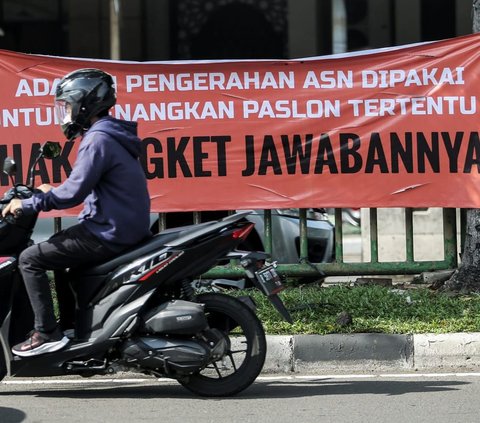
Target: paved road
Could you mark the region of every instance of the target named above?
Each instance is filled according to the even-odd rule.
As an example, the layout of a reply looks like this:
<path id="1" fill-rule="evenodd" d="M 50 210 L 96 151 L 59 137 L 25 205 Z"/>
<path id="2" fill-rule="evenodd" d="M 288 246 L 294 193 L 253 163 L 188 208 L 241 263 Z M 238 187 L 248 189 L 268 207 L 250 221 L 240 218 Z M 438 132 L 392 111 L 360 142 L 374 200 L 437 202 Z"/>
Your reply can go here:
<path id="1" fill-rule="evenodd" d="M 480 374 L 452 374 L 439 375 L 375 375 L 363 376 L 347 375 L 291 377 L 287 375 L 263 376 L 250 388 L 234 398 L 220 399 L 208 399 L 196 397 L 174 382 L 143 379 L 93 381 L 80 379 L 70 380 L 46 380 L 41 383 L 23 380 L 21 384 L 12 379 L 0 384 L 0 419 L 1 423 L 36 422 L 105 422 L 169 422 L 273 422 L 277 423 L 297 421 L 303 423 L 332 422 L 367 423 L 380 422 L 421 422 L 450 423 L 458 421 L 465 423 L 478 422 L 480 413 Z"/>

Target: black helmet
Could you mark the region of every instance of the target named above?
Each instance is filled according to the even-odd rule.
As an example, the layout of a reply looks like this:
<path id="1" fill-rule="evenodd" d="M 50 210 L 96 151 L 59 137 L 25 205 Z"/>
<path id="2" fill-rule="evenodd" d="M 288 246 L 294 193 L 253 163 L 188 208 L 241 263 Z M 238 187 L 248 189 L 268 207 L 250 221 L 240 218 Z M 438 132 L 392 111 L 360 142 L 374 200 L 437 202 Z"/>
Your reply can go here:
<path id="1" fill-rule="evenodd" d="M 93 117 L 103 114 L 107 114 L 108 110 L 116 103 L 116 95 L 112 76 L 102 70 L 96 69 L 79 69 L 64 76 L 57 86 L 55 98 L 55 106 L 57 115 L 63 131 L 67 139 L 72 139 L 80 135 L 90 127 L 90 122 Z"/>

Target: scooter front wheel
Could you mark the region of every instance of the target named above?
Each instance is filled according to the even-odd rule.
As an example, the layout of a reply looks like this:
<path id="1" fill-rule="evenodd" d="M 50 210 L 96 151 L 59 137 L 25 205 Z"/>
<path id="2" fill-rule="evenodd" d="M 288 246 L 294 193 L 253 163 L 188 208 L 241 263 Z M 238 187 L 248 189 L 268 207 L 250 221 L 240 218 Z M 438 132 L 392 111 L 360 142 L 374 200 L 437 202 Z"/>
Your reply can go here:
<path id="1" fill-rule="evenodd" d="M 264 364 L 266 353 L 266 339 L 262 324 L 252 309 L 236 298 L 221 294 L 216 293 L 197 296 L 197 302 L 205 304 L 205 312 L 210 327 L 218 329 L 229 338 L 229 347 L 227 352 L 220 360 L 213 362 L 200 372 L 180 381 L 185 388 L 201 396 L 230 396 L 242 391 L 252 384 L 260 373 Z"/>

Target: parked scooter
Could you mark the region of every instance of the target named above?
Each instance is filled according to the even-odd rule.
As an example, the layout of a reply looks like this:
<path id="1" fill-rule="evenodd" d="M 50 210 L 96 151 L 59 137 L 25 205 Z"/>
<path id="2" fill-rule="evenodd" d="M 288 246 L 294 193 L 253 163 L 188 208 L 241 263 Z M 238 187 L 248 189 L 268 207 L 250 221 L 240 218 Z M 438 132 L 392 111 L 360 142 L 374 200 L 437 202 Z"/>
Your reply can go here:
<path id="1" fill-rule="evenodd" d="M 277 294 L 284 288 L 273 264 L 268 264 L 266 253 L 238 251 L 237 247 L 253 228 L 253 224 L 244 220 L 247 213 L 238 213 L 217 221 L 166 230 L 137 246 L 106 262 L 89 267 L 70 271 L 70 285 L 75 297 L 75 316 L 74 333 L 66 347 L 58 351 L 30 357 L 20 357 L 12 354 L 11 347 L 24 339 L 27 332 L 33 328 L 33 315 L 17 264 L 18 254 L 29 244 L 37 216 L 8 215 L 0 224 L 0 380 L 7 375 L 14 377 L 40 377 L 76 374 L 83 376 L 108 375 L 121 371 L 133 371 L 157 377 L 173 378 L 194 393 L 205 396 L 228 396 L 236 394 L 251 385 L 262 370 L 266 352 L 266 340 L 262 325 L 254 311 L 254 302 L 248 297 L 236 298 L 216 291 L 196 294 L 193 281 L 218 263 L 227 259 L 237 259 L 244 268 L 246 277 L 267 296 L 287 320 L 292 320 Z M 3 170 L 11 177 L 12 186 L 0 201 L 3 207 L 13 198 L 28 198 L 34 190 L 34 180 L 27 184 L 13 183 L 16 167 L 12 159 L 6 158 Z M 37 161 L 57 156 L 61 151 L 58 143 L 46 142 L 40 150 Z"/>

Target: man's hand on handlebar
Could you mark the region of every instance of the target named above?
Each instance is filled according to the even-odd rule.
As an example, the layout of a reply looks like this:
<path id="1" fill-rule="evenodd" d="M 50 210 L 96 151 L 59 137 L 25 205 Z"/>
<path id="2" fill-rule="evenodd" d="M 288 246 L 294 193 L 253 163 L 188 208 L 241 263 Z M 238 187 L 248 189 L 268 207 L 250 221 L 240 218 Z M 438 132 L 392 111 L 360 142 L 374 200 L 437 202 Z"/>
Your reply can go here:
<path id="1" fill-rule="evenodd" d="M 16 218 L 19 218 L 23 214 L 22 203 L 20 199 L 14 198 L 4 207 L 1 214 L 4 219 L 8 215 L 12 215 Z M 54 186 L 47 184 L 43 184 L 36 188 L 44 193 L 49 192 Z"/>
<path id="2" fill-rule="evenodd" d="M 52 185 L 48 184 L 41 184 L 37 189 L 45 193 L 49 192 L 52 188 L 55 188 Z"/>
<path id="3" fill-rule="evenodd" d="M 5 217 L 10 214 L 14 216 L 16 216 L 22 212 L 22 203 L 20 199 L 13 198 L 5 207 L 2 211 L 2 217 L 6 218 Z"/>

